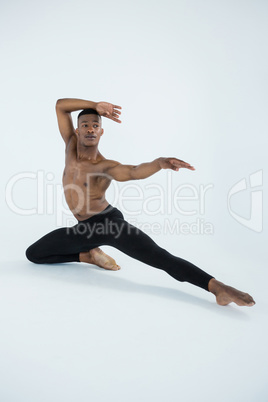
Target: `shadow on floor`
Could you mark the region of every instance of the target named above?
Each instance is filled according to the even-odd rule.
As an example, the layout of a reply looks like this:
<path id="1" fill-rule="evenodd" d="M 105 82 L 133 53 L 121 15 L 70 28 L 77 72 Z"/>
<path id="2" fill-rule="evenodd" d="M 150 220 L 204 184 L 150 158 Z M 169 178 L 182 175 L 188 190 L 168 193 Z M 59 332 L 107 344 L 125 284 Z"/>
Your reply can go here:
<path id="1" fill-rule="evenodd" d="M 215 296 L 204 290 L 204 297 L 199 297 L 175 288 L 137 283 L 132 280 L 124 278 L 120 276 L 121 270 L 113 272 L 105 270 L 96 266 L 92 265 L 72 263 L 56 264 L 33 264 L 29 262 L 11 262 L 5 263 L 5 275 L 8 274 L 27 276 L 28 275 L 49 278 L 53 280 L 81 285 L 81 286 L 106 288 L 111 290 L 130 293 L 144 294 L 167 299 L 193 305 L 199 308 L 207 309 L 214 313 L 245 321 L 251 319 L 242 309 L 248 307 L 239 307 L 234 304 L 226 306 L 219 306 L 215 301 Z M 183 286 L 183 283 L 174 281 L 174 285 Z M 211 298 L 211 301 L 206 299 Z"/>

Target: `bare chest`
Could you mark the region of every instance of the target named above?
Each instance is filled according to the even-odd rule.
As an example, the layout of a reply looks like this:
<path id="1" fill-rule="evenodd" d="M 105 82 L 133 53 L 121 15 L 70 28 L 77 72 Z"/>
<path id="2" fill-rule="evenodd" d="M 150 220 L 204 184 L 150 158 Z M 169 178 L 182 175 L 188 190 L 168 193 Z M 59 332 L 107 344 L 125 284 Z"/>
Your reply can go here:
<path id="1" fill-rule="evenodd" d="M 106 190 L 110 184 L 111 181 L 108 179 L 106 175 L 99 171 L 98 166 L 91 165 L 87 162 L 72 161 L 68 163 L 67 162 L 64 170 L 62 179 L 64 188 L 68 187 L 77 186 L 82 189 L 86 189 L 91 191 L 98 191 L 102 192 Z"/>

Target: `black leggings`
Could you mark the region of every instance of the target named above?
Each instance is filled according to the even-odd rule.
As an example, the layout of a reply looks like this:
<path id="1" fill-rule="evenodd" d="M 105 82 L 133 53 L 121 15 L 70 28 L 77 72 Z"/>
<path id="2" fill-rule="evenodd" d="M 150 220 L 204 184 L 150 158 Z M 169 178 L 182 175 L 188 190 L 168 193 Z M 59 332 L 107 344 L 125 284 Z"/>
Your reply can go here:
<path id="1" fill-rule="evenodd" d="M 116 208 L 110 205 L 103 211 L 95 215 L 84 221 L 80 221 L 73 227 L 57 229 L 49 233 L 30 246 L 26 251 L 27 258 L 34 263 L 43 264 L 71 262 L 75 261 L 79 263 L 79 253 L 88 251 L 99 246 L 106 245 L 114 247 L 133 258 L 156 268 L 162 269 L 174 278 L 182 282 L 185 281 L 208 290 L 208 283 L 213 277 L 186 260 L 175 256 L 159 246 L 146 234 L 134 226 L 125 221 L 122 213 Z"/>

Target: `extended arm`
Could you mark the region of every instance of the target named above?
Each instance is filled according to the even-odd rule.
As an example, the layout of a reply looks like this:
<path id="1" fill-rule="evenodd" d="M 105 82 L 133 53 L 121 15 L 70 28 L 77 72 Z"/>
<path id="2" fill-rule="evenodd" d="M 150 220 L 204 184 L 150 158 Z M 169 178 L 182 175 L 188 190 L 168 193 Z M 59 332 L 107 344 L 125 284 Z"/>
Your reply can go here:
<path id="1" fill-rule="evenodd" d="M 113 179 L 119 181 L 123 181 L 144 179 L 152 175 L 162 169 L 171 169 L 177 171 L 181 168 L 186 168 L 192 170 L 196 169 L 188 163 L 185 162 L 176 158 L 168 158 L 160 157 L 151 162 L 145 163 L 138 165 L 123 165 L 117 162 L 113 162 L 113 164 L 105 169 L 105 173 L 109 175 Z"/>
<path id="2" fill-rule="evenodd" d="M 59 99 L 56 103 L 56 111 L 58 122 L 60 132 L 66 144 L 68 143 L 71 136 L 75 134 L 75 130 L 73 124 L 71 116 L 71 112 L 79 110 L 91 108 L 96 110 L 100 115 L 111 119 L 119 123 L 122 123 L 118 118 L 121 113 L 118 109 L 121 109 L 121 107 L 105 102 L 95 102 L 86 100 L 70 98 L 63 99 Z"/>

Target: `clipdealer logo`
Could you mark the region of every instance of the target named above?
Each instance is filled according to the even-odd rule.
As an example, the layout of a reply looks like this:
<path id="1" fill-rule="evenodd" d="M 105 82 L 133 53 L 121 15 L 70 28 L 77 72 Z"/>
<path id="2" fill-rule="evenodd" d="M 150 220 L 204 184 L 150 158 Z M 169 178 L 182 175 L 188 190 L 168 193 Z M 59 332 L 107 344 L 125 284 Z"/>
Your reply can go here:
<path id="1" fill-rule="evenodd" d="M 123 185 L 113 180 L 109 189 L 109 197 L 111 205 L 117 205 L 122 213 L 135 218 L 142 214 L 150 218 L 168 215 L 164 222 L 163 229 L 164 233 L 193 234 L 213 234 L 214 230 L 212 223 L 205 220 L 205 214 L 207 199 L 207 194 L 211 192 L 214 187 L 213 183 L 195 185 L 188 183 L 178 183 L 173 177 L 171 172 L 167 172 L 165 183 L 152 183 L 141 186 L 139 182 L 134 181 Z M 20 172 L 11 177 L 6 186 L 6 202 L 11 211 L 19 215 L 55 215 L 56 225 L 60 227 L 68 222 L 68 226 L 75 224 L 72 213 L 66 204 L 62 184 L 52 182 L 54 178 L 53 173 L 40 170 L 36 172 Z M 90 184 L 85 192 L 77 185 L 72 183 L 64 188 L 72 191 L 75 195 L 74 199 L 76 203 L 73 209 L 84 208 L 82 212 L 90 213 L 89 191 Z M 145 227 L 149 225 L 154 233 L 159 231 L 158 222 L 145 222 Z M 88 173 L 86 179 L 88 183 L 96 174 Z M 23 189 L 26 183 L 31 192 L 30 198 L 27 192 Z M 16 185 L 21 189 L 19 195 L 16 189 Z M 174 215 L 179 217 L 174 219 Z"/>
<path id="2" fill-rule="evenodd" d="M 144 213 L 149 216 L 163 214 L 173 215 L 174 212 L 184 216 L 204 215 L 205 211 L 206 192 L 213 189 L 213 184 L 206 185 L 200 185 L 199 188 L 189 184 L 182 184 L 173 188 L 171 175 L 167 174 L 167 181 L 164 186 L 157 184 L 146 185 L 144 189 L 140 188 L 138 183 L 127 184 L 121 188 L 118 184 L 113 181 L 114 199 L 112 204 L 118 204 L 122 212 L 134 216 Z M 42 171 L 37 172 L 22 172 L 14 175 L 8 182 L 6 188 L 6 203 L 13 212 L 20 215 L 49 214 L 56 213 L 57 227 L 63 224 L 63 217 L 73 217 L 64 200 L 62 185 L 53 183 L 54 176 L 51 172 L 46 174 Z M 237 222 L 247 228 L 256 232 L 261 232 L 263 229 L 263 170 L 259 170 L 249 175 L 248 184 L 246 178 L 243 178 L 233 185 L 230 189 L 227 196 L 227 207 L 230 214 Z M 192 222 L 190 228 L 189 223 L 178 220 L 166 223 L 165 232 L 177 232 L 185 234 L 192 233 L 212 234 L 214 230 L 212 224 L 202 219 L 197 218 L 196 222 Z M 23 182 L 28 179 L 33 180 L 36 193 L 35 205 L 30 208 L 22 208 L 16 204 L 13 193 L 14 188 L 18 182 Z M 249 196 L 250 212 L 250 217 L 246 218 L 233 209 L 232 200 L 235 196 L 245 191 L 245 199 Z M 158 202 L 158 206 L 156 210 L 151 210 L 150 204 L 154 202 Z M 135 190 L 136 194 L 131 196 L 127 195 L 128 189 Z M 125 202 L 135 205 L 135 210 L 126 207 Z M 147 196 L 151 189 L 155 194 Z M 186 207 L 185 201 L 189 208 L 182 208 L 183 204 Z M 154 227 L 154 231 L 158 232 L 159 228 Z M 79 194 L 81 199 L 85 194 Z M 77 185 L 73 190 L 77 192 Z M 197 224 L 200 230 L 195 229 Z M 187 195 L 182 192 L 186 190 Z"/>
<path id="3" fill-rule="evenodd" d="M 228 210 L 230 214 L 237 222 L 246 227 L 256 232 L 261 232 L 263 229 L 263 191 L 261 187 L 263 186 L 263 170 L 259 170 L 249 175 L 249 186 L 247 186 L 247 181 L 245 177 L 232 186 L 228 193 L 227 202 Z M 231 198 L 238 193 L 250 189 L 250 215 L 249 219 L 246 218 L 233 210 L 231 206 Z"/>

